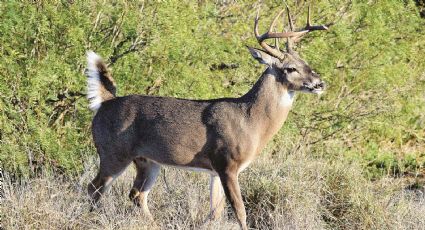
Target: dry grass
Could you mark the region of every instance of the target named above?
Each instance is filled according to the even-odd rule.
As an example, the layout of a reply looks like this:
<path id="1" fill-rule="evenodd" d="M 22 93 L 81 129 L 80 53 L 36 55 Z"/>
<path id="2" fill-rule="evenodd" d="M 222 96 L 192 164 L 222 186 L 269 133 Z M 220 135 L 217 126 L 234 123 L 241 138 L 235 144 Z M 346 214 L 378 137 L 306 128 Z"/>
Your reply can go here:
<path id="1" fill-rule="evenodd" d="M 404 189 L 407 185 L 403 179 L 385 179 L 373 182 L 365 180 L 358 165 L 341 161 L 334 162 L 323 159 L 315 159 L 301 154 L 282 157 L 272 157 L 262 156 L 249 168 L 241 174 L 241 182 L 248 215 L 249 224 L 252 228 L 265 229 L 425 229 L 425 201 L 423 188 L 413 191 Z M 0 208 L 3 218 L 2 226 L 6 229 L 239 229 L 229 208 L 226 216 L 222 221 L 214 222 L 207 221 L 209 208 L 208 175 L 168 168 L 162 170 L 160 178 L 150 194 L 150 207 L 156 222 L 148 223 L 138 208 L 134 207 L 127 197 L 134 175 L 134 170 L 131 166 L 114 184 L 109 193 L 102 199 L 101 206 L 93 212 L 89 212 L 89 201 L 86 195 L 86 185 L 96 173 L 95 161 L 91 160 L 87 165 L 85 172 L 77 178 L 71 179 L 46 174 L 41 177 L 18 183 L 13 182 L 5 175 L 4 199 Z"/>

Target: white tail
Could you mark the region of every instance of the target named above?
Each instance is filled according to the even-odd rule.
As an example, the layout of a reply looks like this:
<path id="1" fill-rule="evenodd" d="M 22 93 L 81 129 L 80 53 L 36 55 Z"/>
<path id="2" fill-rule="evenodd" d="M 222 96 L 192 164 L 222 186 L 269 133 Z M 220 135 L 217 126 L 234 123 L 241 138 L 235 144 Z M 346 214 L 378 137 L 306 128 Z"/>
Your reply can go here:
<path id="1" fill-rule="evenodd" d="M 86 73 L 88 77 L 87 82 L 87 97 L 89 100 L 90 104 L 89 106 L 91 110 L 96 111 L 98 110 L 102 102 L 102 100 L 100 96 L 100 90 L 101 83 L 99 77 L 99 73 L 97 68 L 96 63 L 101 60 L 101 57 L 92 51 L 88 51 L 87 54 L 87 71 Z"/>
<path id="2" fill-rule="evenodd" d="M 115 84 L 107 69 L 107 66 L 103 62 L 101 57 L 92 51 L 87 51 L 87 66 L 86 75 L 88 76 L 87 83 L 87 97 L 90 103 L 89 108 L 96 112 L 101 106 L 102 102 L 111 99 L 115 97 Z"/>

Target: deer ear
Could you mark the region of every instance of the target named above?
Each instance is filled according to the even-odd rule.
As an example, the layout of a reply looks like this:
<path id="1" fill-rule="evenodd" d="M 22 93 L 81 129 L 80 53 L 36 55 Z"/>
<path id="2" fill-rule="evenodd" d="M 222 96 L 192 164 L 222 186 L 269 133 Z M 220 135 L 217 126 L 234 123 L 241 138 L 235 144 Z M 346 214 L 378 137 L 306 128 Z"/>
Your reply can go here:
<path id="1" fill-rule="evenodd" d="M 271 66 L 278 61 L 278 59 L 270 55 L 264 51 L 262 50 L 250 47 L 247 47 L 249 50 L 252 56 L 261 63 L 264 64 Z"/>

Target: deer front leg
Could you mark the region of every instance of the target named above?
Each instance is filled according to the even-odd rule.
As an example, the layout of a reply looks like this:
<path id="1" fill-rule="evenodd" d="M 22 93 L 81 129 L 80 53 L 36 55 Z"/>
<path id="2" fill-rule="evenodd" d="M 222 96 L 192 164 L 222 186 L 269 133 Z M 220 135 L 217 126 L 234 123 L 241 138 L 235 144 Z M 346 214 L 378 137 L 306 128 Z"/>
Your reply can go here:
<path id="1" fill-rule="evenodd" d="M 246 215 L 246 213 L 242 198 L 242 197 L 238 180 L 238 175 L 237 170 L 226 170 L 226 171 L 219 173 L 220 178 L 225 194 L 231 205 L 240 225 L 243 230 L 247 230 Z"/>

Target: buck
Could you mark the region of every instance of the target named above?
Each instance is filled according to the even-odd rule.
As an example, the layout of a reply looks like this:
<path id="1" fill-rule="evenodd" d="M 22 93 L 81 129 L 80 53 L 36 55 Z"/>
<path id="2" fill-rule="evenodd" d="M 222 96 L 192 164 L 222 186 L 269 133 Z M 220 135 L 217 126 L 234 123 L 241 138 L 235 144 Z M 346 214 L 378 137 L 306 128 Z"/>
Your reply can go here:
<path id="1" fill-rule="evenodd" d="M 193 100 L 164 97 L 137 95 L 117 97 L 115 83 L 106 65 L 98 55 L 91 51 L 87 53 L 88 96 L 91 110 L 97 111 L 92 123 L 92 134 L 100 159 L 99 173 L 88 186 L 88 192 L 95 203 L 112 183 L 132 161 L 136 165 L 137 173 L 129 197 L 135 204 L 139 205 L 148 217 L 152 218 L 148 208 L 147 195 L 154 184 L 162 165 L 209 172 L 210 176 L 210 205 L 212 219 L 221 217 L 225 202 L 222 189 L 230 204 L 242 229 L 247 229 L 246 215 L 237 175 L 244 170 L 262 150 L 268 142 L 278 131 L 286 119 L 293 103 L 295 91 L 319 94 L 324 91 L 325 83 L 292 48 L 293 43 L 299 41 L 303 35 L 316 30 L 326 30 L 327 26 L 311 26 L 310 21 L 310 9 L 309 7 L 306 27 L 296 31 L 288 8 L 289 32 L 273 32 L 277 20 L 284 11 L 280 11 L 271 24 L 269 30 L 261 36 L 258 31 L 259 14 L 255 19 L 254 34 L 259 43 L 264 50 L 248 47 L 251 56 L 268 67 L 249 92 L 239 98 L 224 98 L 209 100 Z M 282 39 L 287 38 L 286 52 L 266 43 L 267 39 Z"/>

